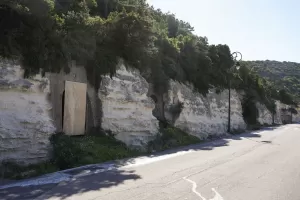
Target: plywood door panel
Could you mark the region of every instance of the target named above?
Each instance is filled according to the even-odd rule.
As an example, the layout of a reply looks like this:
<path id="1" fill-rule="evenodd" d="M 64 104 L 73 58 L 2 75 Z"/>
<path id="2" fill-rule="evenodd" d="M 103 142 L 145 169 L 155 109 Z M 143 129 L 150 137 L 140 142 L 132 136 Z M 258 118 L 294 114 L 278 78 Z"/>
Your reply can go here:
<path id="1" fill-rule="evenodd" d="M 63 131 L 68 135 L 83 135 L 85 131 L 86 106 L 86 99 L 87 85 L 84 83 L 82 83 L 66 81 L 65 84 L 65 95 L 64 112 Z"/>

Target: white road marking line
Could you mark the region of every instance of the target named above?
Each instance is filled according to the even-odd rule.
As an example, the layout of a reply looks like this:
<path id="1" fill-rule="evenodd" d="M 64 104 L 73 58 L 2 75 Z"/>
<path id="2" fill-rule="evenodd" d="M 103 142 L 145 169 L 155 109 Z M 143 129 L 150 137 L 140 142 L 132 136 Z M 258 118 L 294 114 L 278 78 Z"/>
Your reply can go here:
<path id="1" fill-rule="evenodd" d="M 191 183 L 192 183 L 192 191 L 199 197 L 203 200 L 206 200 L 200 193 L 196 191 L 197 187 L 197 184 L 193 181 L 189 179 L 188 179 L 185 177 L 183 177 L 183 179 Z"/>
<path id="2" fill-rule="evenodd" d="M 212 199 L 210 200 L 224 200 L 224 198 L 217 192 L 215 188 L 212 188 L 212 191 L 215 193 L 215 197 Z"/>
<path id="3" fill-rule="evenodd" d="M 206 200 L 206 198 L 202 196 L 198 191 L 197 193 L 197 186 L 196 182 L 192 181 L 193 180 L 188 179 L 185 177 L 183 177 L 183 179 L 191 183 L 192 183 L 192 189 L 193 193 L 194 193 L 203 200 Z M 217 192 L 215 188 L 212 188 L 212 190 L 215 194 L 214 198 L 212 199 L 209 200 L 224 200 L 224 198 Z"/>

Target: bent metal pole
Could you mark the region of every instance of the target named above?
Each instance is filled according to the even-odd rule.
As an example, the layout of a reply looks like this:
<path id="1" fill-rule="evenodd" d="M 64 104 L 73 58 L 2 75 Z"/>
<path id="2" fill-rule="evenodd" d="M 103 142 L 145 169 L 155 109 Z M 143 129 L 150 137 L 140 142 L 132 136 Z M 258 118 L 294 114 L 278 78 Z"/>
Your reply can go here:
<path id="1" fill-rule="evenodd" d="M 230 133 L 231 131 L 231 82 L 229 74 L 228 76 L 228 96 L 229 94 L 228 99 L 228 127 L 227 132 Z M 230 72 L 234 72 L 235 69 L 239 69 L 237 68 L 239 64 L 238 62 L 242 60 L 242 54 L 239 52 L 233 52 L 231 55 L 234 61 L 234 65 L 230 68 Z"/>

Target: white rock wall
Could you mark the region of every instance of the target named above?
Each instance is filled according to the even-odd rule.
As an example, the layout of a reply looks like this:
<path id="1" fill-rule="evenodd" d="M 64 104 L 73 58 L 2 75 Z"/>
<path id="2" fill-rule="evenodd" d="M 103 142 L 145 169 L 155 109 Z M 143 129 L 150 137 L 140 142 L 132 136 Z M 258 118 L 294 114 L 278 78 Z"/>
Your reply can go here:
<path id="1" fill-rule="evenodd" d="M 0 162 L 7 159 L 16 161 L 25 164 L 38 162 L 49 158 L 48 154 L 50 147 L 48 137 L 55 132 L 55 127 L 50 115 L 52 107 L 48 100 L 49 88 L 49 80 L 37 76 L 32 79 L 22 79 L 23 72 L 19 66 L 10 62 L 0 62 Z M 141 146 L 153 139 L 159 130 L 159 125 L 158 121 L 152 114 L 155 104 L 152 99 L 148 96 L 149 85 L 137 70 L 127 70 L 124 66 L 120 66 L 115 77 L 103 76 L 99 91 L 95 92 L 95 97 L 101 100 L 102 113 L 101 124 L 103 129 L 112 131 L 118 139 L 130 146 Z M 204 138 L 226 134 L 227 130 L 228 116 L 228 91 L 226 90 L 218 94 L 212 90 L 206 97 L 194 91 L 192 86 L 181 84 L 177 82 L 171 81 L 168 95 L 165 95 L 165 115 L 167 119 L 177 127 L 187 132 L 200 138 Z M 233 90 L 231 96 L 231 130 L 243 130 L 247 127 L 242 116 L 241 95 Z M 272 124 L 272 116 L 265 106 L 258 104 L 259 116 L 259 122 L 262 124 Z M 183 102 L 183 107 L 182 112 L 175 119 L 170 112 L 170 107 L 179 102 Z M 277 112 L 275 116 L 275 123 L 282 124 L 282 116 L 281 108 L 287 108 L 287 106 L 276 101 L 277 107 Z M 299 120 L 296 115 L 293 120 Z M 62 109 L 59 105 L 57 109 Z"/>
<path id="2" fill-rule="evenodd" d="M 256 107 L 258 110 L 258 116 L 257 120 L 260 124 L 265 125 L 271 125 L 273 122 L 272 116 L 271 112 L 267 109 L 265 105 L 258 103 L 256 103 Z M 280 119 L 278 120 L 277 118 L 277 121 L 280 121 Z M 275 117 L 274 120 L 275 122 Z"/>
<path id="3" fill-rule="evenodd" d="M 282 112 L 282 109 L 288 109 L 289 107 L 288 105 L 284 104 L 279 101 L 276 101 L 276 109 L 275 120 L 274 120 L 276 124 L 282 124 L 283 122 L 284 117 L 286 117 L 283 115 L 286 115 L 286 112 Z"/>
<path id="4" fill-rule="evenodd" d="M 209 136 L 214 136 L 226 134 L 227 130 L 228 118 L 228 91 L 224 91 L 219 94 L 211 91 L 206 97 L 196 92 L 194 92 L 191 86 L 184 85 L 177 82 L 171 81 L 170 85 L 171 90 L 169 92 L 169 102 L 166 106 L 167 111 L 172 104 L 176 104 L 177 101 L 183 102 L 184 106 L 179 118 L 175 121 L 174 125 L 179 128 L 186 132 L 196 136 L 200 138 L 206 138 Z M 240 97 L 236 91 L 232 91 L 231 98 L 231 130 L 244 130 L 246 126 L 242 116 L 242 108 L 240 100 Z M 170 116 L 167 112 L 165 116 Z"/>
<path id="5" fill-rule="evenodd" d="M 102 83 L 99 92 L 99 97 L 102 102 L 103 113 L 102 118 L 102 128 L 105 130 L 110 130 L 117 136 L 115 137 L 130 146 L 140 146 L 146 143 L 154 137 L 158 132 L 159 122 L 152 114 L 155 105 L 152 99 L 147 96 L 149 86 L 145 79 L 141 76 L 139 72 L 135 70 L 126 70 L 124 66 L 121 66 L 119 70 L 117 70 L 116 76 L 111 79 L 109 76 L 103 77 Z"/>
<path id="6" fill-rule="evenodd" d="M 263 125 L 272 125 L 273 121 L 272 120 L 272 115 L 270 111 L 266 108 L 266 106 L 259 103 L 257 103 L 256 106 L 258 110 L 259 115 L 258 118 L 258 122 Z M 287 113 L 288 112 L 282 112 L 282 109 L 288 109 L 289 107 L 288 105 L 284 104 L 279 101 L 276 101 L 276 113 L 274 116 L 274 123 L 277 124 L 281 124 L 283 123 L 283 119 Z M 294 123 L 294 118 L 293 121 Z"/>
<path id="7" fill-rule="evenodd" d="M 300 123 L 300 109 L 297 109 L 298 114 L 294 115 L 293 118 L 293 122 L 296 123 Z"/>
<path id="8" fill-rule="evenodd" d="M 39 162 L 48 158 L 49 146 L 49 136 L 55 132 L 55 128 L 50 117 L 49 112 L 52 106 L 48 103 L 47 96 L 48 89 L 46 80 L 43 80 L 39 77 L 34 77 L 39 80 L 27 80 L 21 78 L 23 73 L 20 67 L 9 62 L 2 61 L 0 64 L 0 162 L 7 160 L 15 161 L 22 164 L 26 164 Z"/>

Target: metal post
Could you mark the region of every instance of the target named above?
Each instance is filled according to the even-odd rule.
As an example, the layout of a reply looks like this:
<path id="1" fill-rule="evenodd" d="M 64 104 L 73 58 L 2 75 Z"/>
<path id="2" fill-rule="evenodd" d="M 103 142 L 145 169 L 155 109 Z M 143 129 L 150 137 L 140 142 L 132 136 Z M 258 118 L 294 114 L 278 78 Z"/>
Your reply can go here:
<path id="1" fill-rule="evenodd" d="M 227 132 L 230 133 L 231 131 L 231 81 L 229 78 L 229 88 L 228 103 L 228 128 Z"/>
<path id="2" fill-rule="evenodd" d="M 228 75 L 228 89 L 229 93 L 228 100 L 228 127 L 227 132 L 230 133 L 231 131 L 231 78 L 229 73 Z M 239 61 L 243 60 L 242 59 L 242 54 L 239 52 L 235 52 L 231 54 L 232 57 L 234 61 L 234 64 L 229 70 L 230 73 L 233 73 L 236 69 L 239 70 Z"/>
<path id="3" fill-rule="evenodd" d="M 293 116 L 292 105 L 291 108 L 291 125 L 293 122 Z"/>

